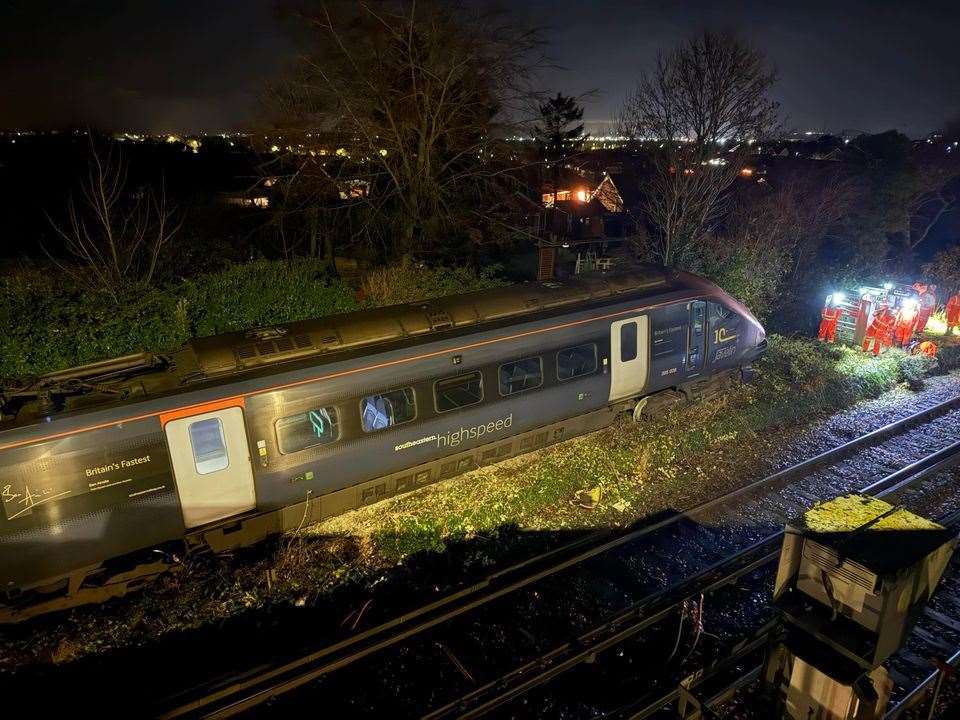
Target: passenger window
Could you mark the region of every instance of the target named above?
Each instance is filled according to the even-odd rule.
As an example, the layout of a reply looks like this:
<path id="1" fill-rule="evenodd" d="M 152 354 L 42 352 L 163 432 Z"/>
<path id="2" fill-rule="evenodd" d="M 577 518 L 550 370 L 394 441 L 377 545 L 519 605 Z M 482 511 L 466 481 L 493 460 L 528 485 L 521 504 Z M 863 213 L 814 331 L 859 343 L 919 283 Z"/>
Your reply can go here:
<path id="1" fill-rule="evenodd" d="M 229 462 L 221 418 L 214 417 L 194 422 L 189 425 L 188 429 L 195 466 L 198 474 L 207 474 L 228 468 Z"/>
<path id="2" fill-rule="evenodd" d="M 478 371 L 472 373 L 438 381 L 434 385 L 436 411 L 440 413 L 480 403 L 483 399 L 482 374 Z"/>
<path id="3" fill-rule="evenodd" d="M 620 326 L 620 355 L 621 362 L 628 362 L 637 359 L 637 322 L 629 322 Z"/>
<path id="4" fill-rule="evenodd" d="M 499 369 L 499 387 L 501 395 L 509 395 L 539 387 L 542 383 L 543 378 L 542 369 L 542 362 L 540 357 L 533 357 L 501 365 Z"/>
<path id="5" fill-rule="evenodd" d="M 416 408 L 414 390 L 409 387 L 380 394 L 368 396 L 363 398 L 360 405 L 362 425 L 364 432 L 374 432 L 413 420 L 416 415 Z"/>
<path id="6" fill-rule="evenodd" d="M 557 359 L 557 374 L 558 380 L 562 381 L 590 374 L 597 370 L 597 351 L 596 344 L 591 343 L 558 351 Z"/>
<path id="7" fill-rule="evenodd" d="M 338 416 L 335 407 L 322 407 L 299 414 L 278 419 L 275 424 L 275 428 L 279 449 L 282 454 L 286 454 L 298 452 L 307 448 L 334 442 L 338 439 Z"/>

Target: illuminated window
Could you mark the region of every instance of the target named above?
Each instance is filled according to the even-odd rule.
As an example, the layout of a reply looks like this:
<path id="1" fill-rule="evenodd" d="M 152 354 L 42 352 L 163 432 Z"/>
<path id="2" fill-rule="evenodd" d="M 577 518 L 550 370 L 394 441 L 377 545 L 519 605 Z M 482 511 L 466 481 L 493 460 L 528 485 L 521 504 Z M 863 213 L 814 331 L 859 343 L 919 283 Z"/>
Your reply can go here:
<path id="1" fill-rule="evenodd" d="M 483 399 L 482 374 L 479 371 L 439 381 L 434 386 L 436 410 L 440 413 L 480 403 Z"/>
<path id="2" fill-rule="evenodd" d="M 312 447 L 332 443 L 338 439 L 338 417 L 336 409 L 332 407 L 322 407 L 299 414 L 278 419 L 275 424 L 275 428 L 279 449 L 282 454 L 294 453 Z"/>
<path id="3" fill-rule="evenodd" d="M 499 387 L 501 395 L 509 395 L 539 387 L 543 382 L 542 363 L 540 356 L 521 360 L 501 365 L 499 369 Z"/>
<path id="4" fill-rule="evenodd" d="M 557 359 L 557 372 L 558 380 L 562 381 L 594 373 L 597 368 L 597 349 L 595 344 L 591 343 L 558 351 Z"/>
<path id="5" fill-rule="evenodd" d="M 207 474 L 219 471 L 228 467 L 229 463 L 221 418 L 214 417 L 194 422 L 189 425 L 188 429 L 195 466 L 198 474 Z"/>
<path id="6" fill-rule="evenodd" d="M 416 415 L 415 395 L 413 389 L 408 387 L 390 392 L 364 397 L 360 403 L 361 419 L 364 432 L 374 432 L 413 420 Z"/>
<path id="7" fill-rule="evenodd" d="M 567 201 L 571 200 L 572 192 L 568 190 L 566 191 L 558 191 L 556 194 L 556 201 Z"/>
<path id="8" fill-rule="evenodd" d="M 638 354 L 637 345 L 637 322 L 629 322 L 620 326 L 620 356 L 621 362 L 628 362 L 636 359 Z"/>

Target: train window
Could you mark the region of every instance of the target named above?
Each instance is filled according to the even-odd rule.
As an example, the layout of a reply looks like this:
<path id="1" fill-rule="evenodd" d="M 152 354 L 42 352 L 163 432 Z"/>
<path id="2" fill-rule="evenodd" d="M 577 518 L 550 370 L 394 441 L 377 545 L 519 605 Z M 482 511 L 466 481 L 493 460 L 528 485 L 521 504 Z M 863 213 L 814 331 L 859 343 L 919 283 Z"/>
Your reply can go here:
<path id="1" fill-rule="evenodd" d="M 635 360 L 638 354 L 637 345 L 637 339 L 638 331 L 636 322 L 628 322 L 620 326 L 620 348 L 621 362 L 627 362 Z"/>
<path id="2" fill-rule="evenodd" d="M 557 357 L 557 374 L 558 380 L 562 381 L 594 373 L 597 368 L 597 351 L 596 344 L 592 343 L 565 349 L 559 351 Z"/>
<path id="3" fill-rule="evenodd" d="M 710 305 L 716 319 L 723 320 L 730 318 L 734 315 L 733 311 L 721 304 L 711 302 Z"/>
<path id="4" fill-rule="evenodd" d="M 434 385 L 435 402 L 436 412 L 441 413 L 479 403 L 483 400 L 482 374 L 478 371 L 471 373 L 438 381 Z"/>
<path id="5" fill-rule="evenodd" d="M 227 468 L 229 464 L 222 422 L 219 417 L 213 417 L 191 423 L 188 429 L 195 466 L 198 474 L 207 474 Z"/>
<path id="6" fill-rule="evenodd" d="M 704 305 L 703 301 L 694 301 L 692 304 L 691 325 L 691 332 L 693 336 L 699 336 L 703 334 L 704 330 Z"/>
<path id="7" fill-rule="evenodd" d="M 294 453 L 315 446 L 335 442 L 338 438 L 338 416 L 335 407 L 322 407 L 299 414 L 278 419 L 275 424 L 275 428 L 279 449 L 282 454 Z"/>
<path id="8" fill-rule="evenodd" d="M 535 357 L 507 363 L 499 367 L 499 387 L 501 395 L 509 395 L 538 387 L 543 383 L 542 361 L 540 357 Z"/>
<path id="9" fill-rule="evenodd" d="M 384 393 L 365 397 L 361 400 L 360 407 L 362 425 L 364 432 L 374 432 L 413 420 L 416 415 L 416 407 L 414 390 L 408 387 Z"/>

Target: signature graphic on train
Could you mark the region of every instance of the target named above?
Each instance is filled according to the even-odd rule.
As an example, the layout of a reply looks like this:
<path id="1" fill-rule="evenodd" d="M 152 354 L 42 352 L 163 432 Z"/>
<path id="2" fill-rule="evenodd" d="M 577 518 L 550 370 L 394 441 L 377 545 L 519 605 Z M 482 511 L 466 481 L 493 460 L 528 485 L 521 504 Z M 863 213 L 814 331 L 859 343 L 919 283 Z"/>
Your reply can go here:
<path id="1" fill-rule="evenodd" d="M 0 497 L 2 499 L 8 520 L 12 520 L 31 511 L 35 507 L 54 500 L 72 492 L 70 489 L 55 493 L 55 488 L 47 487 L 40 490 L 31 490 L 30 486 L 25 483 L 22 492 L 15 492 L 10 485 L 4 485 Z M 8 505 L 23 506 L 20 510 L 11 513 L 12 508 Z"/>

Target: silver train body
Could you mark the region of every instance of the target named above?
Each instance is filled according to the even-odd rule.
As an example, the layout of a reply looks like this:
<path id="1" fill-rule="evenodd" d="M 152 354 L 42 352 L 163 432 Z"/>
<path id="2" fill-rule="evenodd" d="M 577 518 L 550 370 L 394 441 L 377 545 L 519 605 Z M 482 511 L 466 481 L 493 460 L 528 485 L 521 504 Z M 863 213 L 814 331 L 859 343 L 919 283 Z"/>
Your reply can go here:
<path id="1" fill-rule="evenodd" d="M 717 378 L 741 377 L 766 346 L 764 330 L 748 309 L 712 283 L 689 274 L 652 268 L 632 273 L 557 283 L 537 283 L 197 340 L 163 362 L 110 362 L 79 369 L 80 382 L 66 370 L 6 394 L 24 399 L 0 426 L 0 619 L 17 620 L 42 611 L 122 594 L 161 569 L 155 550 L 174 547 L 228 549 L 609 425 L 619 413 L 663 397 L 692 397 Z M 49 401 L 58 391 L 66 395 L 60 407 Z"/>

